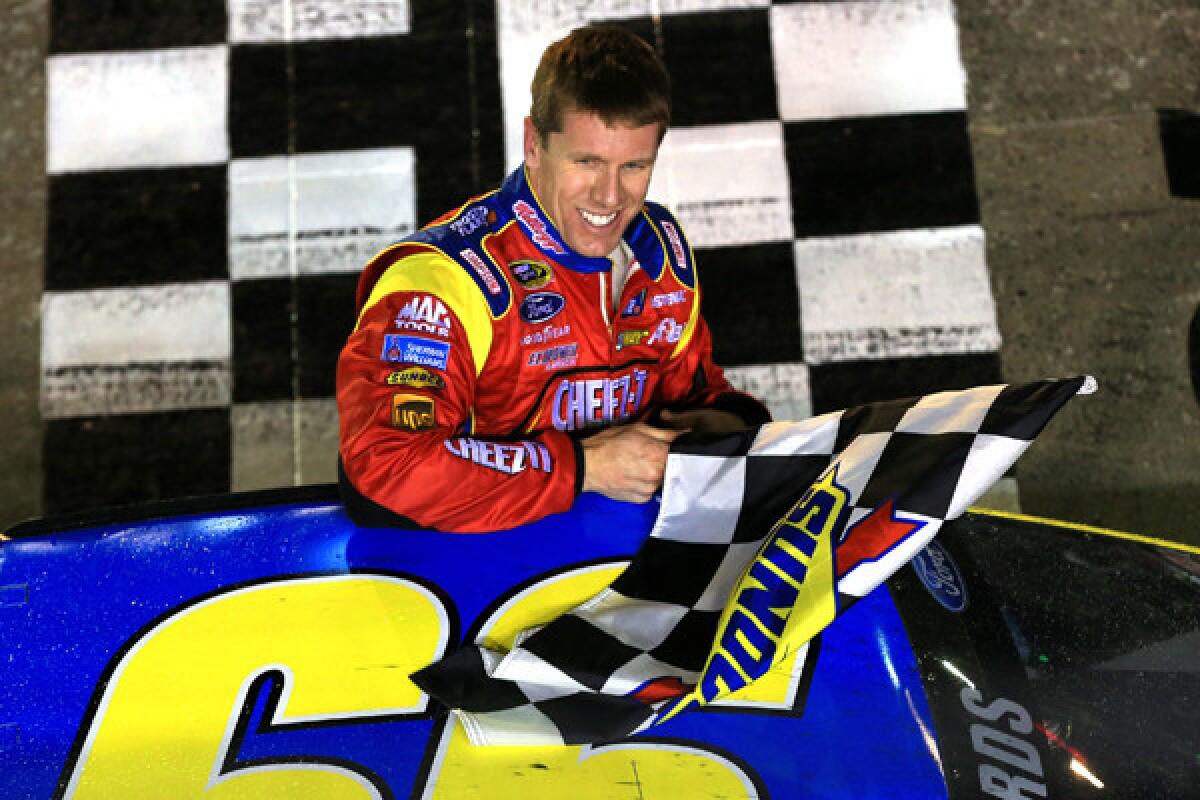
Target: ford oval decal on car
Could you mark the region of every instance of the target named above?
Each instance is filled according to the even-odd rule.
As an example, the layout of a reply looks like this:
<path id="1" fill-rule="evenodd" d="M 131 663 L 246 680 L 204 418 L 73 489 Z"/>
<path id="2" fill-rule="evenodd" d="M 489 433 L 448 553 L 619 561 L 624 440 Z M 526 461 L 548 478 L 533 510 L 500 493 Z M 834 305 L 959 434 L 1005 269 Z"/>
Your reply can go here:
<path id="1" fill-rule="evenodd" d="M 551 292 L 537 292 L 527 296 L 520 304 L 520 315 L 523 320 L 530 323 L 539 323 L 547 321 L 557 315 L 565 305 L 565 300 L 561 295 Z"/>
<path id="2" fill-rule="evenodd" d="M 933 541 L 914 557 L 911 563 L 919 578 L 930 594 L 943 606 L 949 610 L 957 613 L 963 611 L 967 604 L 967 594 L 965 584 L 961 574 L 949 553 L 937 541 Z"/>

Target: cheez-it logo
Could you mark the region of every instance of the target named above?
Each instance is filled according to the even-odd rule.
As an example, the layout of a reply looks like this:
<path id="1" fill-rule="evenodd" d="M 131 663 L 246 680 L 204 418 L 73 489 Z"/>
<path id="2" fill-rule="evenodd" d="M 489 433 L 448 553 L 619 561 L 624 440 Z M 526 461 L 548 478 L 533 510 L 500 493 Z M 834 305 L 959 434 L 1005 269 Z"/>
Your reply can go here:
<path id="1" fill-rule="evenodd" d="M 391 421 L 393 427 L 413 432 L 417 432 L 431 429 L 435 427 L 435 407 L 433 399 L 424 396 L 411 394 L 394 394 L 392 400 L 392 408 Z"/>

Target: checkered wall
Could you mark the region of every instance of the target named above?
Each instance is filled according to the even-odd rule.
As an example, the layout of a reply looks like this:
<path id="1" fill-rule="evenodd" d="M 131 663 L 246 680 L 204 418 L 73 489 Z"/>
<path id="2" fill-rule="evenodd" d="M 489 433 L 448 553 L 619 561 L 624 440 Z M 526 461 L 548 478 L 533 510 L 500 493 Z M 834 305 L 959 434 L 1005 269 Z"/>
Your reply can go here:
<path id="1" fill-rule="evenodd" d="M 674 81 L 675 125 L 664 143 L 650 195 L 675 209 L 695 245 L 718 357 L 736 383 L 764 398 L 779 418 L 795 418 L 856 403 L 999 380 L 999 339 L 985 261 L 965 112 L 965 81 L 950 0 L 773 3 L 750 0 L 439 1 L 431 0 L 176 0 L 172 3 L 54 0 L 48 73 L 47 168 L 50 178 L 42 364 L 46 512 L 332 478 L 334 458 L 333 362 L 352 321 L 356 274 L 370 254 L 470 195 L 495 185 L 520 159 L 519 131 L 535 61 L 546 44 L 591 19 L 627 24 L 662 52 Z"/>

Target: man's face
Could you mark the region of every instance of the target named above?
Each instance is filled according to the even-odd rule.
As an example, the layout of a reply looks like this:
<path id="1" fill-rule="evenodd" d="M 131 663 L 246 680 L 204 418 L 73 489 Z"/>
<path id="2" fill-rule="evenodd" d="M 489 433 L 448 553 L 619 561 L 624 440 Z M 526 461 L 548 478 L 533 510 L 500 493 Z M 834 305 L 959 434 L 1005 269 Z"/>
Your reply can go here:
<path id="1" fill-rule="evenodd" d="M 640 210 L 648 189 L 660 139 L 658 124 L 635 127 L 622 125 L 608 126 L 595 112 L 569 111 L 564 114 L 562 132 L 549 132 L 544 146 L 530 118 L 525 119 L 524 144 L 526 163 L 532 188 L 569 247 L 584 256 L 605 257 L 615 249 L 625 228 Z"/>

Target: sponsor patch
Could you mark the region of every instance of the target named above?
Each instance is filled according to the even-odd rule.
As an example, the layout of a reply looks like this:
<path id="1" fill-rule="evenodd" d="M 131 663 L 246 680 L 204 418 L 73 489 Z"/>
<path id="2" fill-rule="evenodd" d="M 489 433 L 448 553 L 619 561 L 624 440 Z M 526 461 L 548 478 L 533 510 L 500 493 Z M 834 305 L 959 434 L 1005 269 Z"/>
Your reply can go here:
<path id="1" fill-rule="evenodd" d="M 565 305 L 565 299 L 559 294 L 552 292 L 539 292 L 525 296 L 520 305 L 520 315 L 523 320 L 530 323 L 539 323 L 547 321 L 561 312 Z"/>
<path id="2" fill-rule="evenodd" d="M 394 394 L 392 400 L 392 409 L 391 422 L 394 427 L 408 431 L 417 432 L 434 428 L 435 424 L 434 418 L 435 406 L 433 399 L 419 395 L 407 394 Z"/>
<path id="3" fill-rule="evenodd" d="M 510 443 L 492 442 L 470 438 L 458 438 L 444 441 L 445 448 L 453 455 L 481 466 L 509 475 L 516 475 L 528 469 L 538 469 L 549 474 L 554 467 L 549 449 L 537 442 L 529 441 Z"/>
<path id="4" fill-rule="evenodd" d="M 441 370 L 446 369 L 451 343 L 411 336 L 388 334 L 384 338 L 384 342 L 381 357 L 384 361 L 391 363 L 410 363 Z"/>
<path id="5" fill-rule="evenodd" d="M 548 325 L 541 329 L 524 335 L 520 342 L 522 346 L 528 346 L 534 344 L 541 344 L 549 342 L 569 334 L 571 330 L 569 323 L 560 326 L 556 325 Z"/>
<path id="6" fill-rule="evenodd" d="M 475 251 L 469 248 L 465 248 L 460 251 L 459 255 L 469 263 L 484 283 L 489 293 L 495 295 L 499 295 L 502 289 L 489 267 Z"/>
<path id="7" fill-rule="evenodd" d="M 644 399 L 648 374 L 644 369 L 634 369 L 627 374 L 593 379 L 564 379 L 555 387 L 551 414 L 553 426 L 559 430 L 567 431 L 602 425 L 630 418 L 638 412 Z"/>
<path id="8" fill-rule="evenodd" d="M 445 381 L 442 376 L 438 375 L 423 367 L 416 366 L 389 373 L 386 380 L 387 385 L 404 386 L 415 388 L 440 390 L 445 388 Z"/>
<path id="9" fill-rule="evenodd" d="M 518 260 L 511 263 L 509 267 L 514 277 L 523 288 L 531 290 L 539 289 L 548 284 L 553 277 L 552 269 L 545 263 L 529 260 Z"/>
<path id="10" fill-rule="evenodd" d="M 569 343 L 534 352 L 529 355 L 528 366 L 544 366 L 547 370 L 575 366 L 577 362 L 577 343 Z"/>
<path id="11" fill-rule="evenodd" d="M 397 314 L 394 324 L 397 329 L 414 331 L 448 337 L 451 331 L 451 322 L 447 309 L 440 299 L 430 295 L 420 295 L 412 298 Z"/>
<path id="12" fill-rule="evenodd" d="M 456 219 L 449 223 L 449 227 L 459 236 L 466 237 L 489 222 L 490 213 L 485 206 L 475 206 L 460 214 Z"/>
<path id="13" fill-rule="evenodd" d="M 626 348 L 639 345 L 646 341 L 650 334 L 647 329 L 621 331 L 618 335 L 615 342 L 615 350 L 620 351 Z"/>
<path id="14" fill-rule="evenodd" d="M 933 598 L 944 607 L 955 613 L 961 612 L 967 607 L 967 594 L 964 580 L 950 554 L 937 541 L 932 541 L 913 558 L 911 563 L 921 582 Z"/>
<path id="15" fill-rule="evenodd" d="M 657 309 L 684 303 L 686 299 L 686 292 L 683 290 L 677 290 L 672 292 L 653 295 L 651 299 L 651 304 L 652 308 Z"/>
<path id="16" fill-rule="evenodd" d="M 526 229 L 532 240 L 545 250 L 564 256 L 567 252 L 554 240 L 545 221 L 537 211 L 528 203 L 524 200 L 518 200 L 512 207 L 514 214 Z"/>
<path id="17" fill-rule="evenodd" d="M 627 303 L 620 313 L 620 318 L 626 318 L 640 316 L 644 310 L 647 289 L 644 288 Z"/>
<path id="18" fill-rule="evenodd" d="M 680 339 L 684 330 L 684 326 L 680 324 L 673 318 L 668 317 L 661 320 L 647 343 L 652 345 L 661 342 L 665 342 L 671 344 L 677 343 Z"/>
<path id="19" fill-rule="evenodd" d="M 681 237 L 673 223 L 668 220 L 663 220 L 661 224 L 666 233 L 674 256 L 677 264 L 681 268 L 686 269 L 688 265 Z"/>

